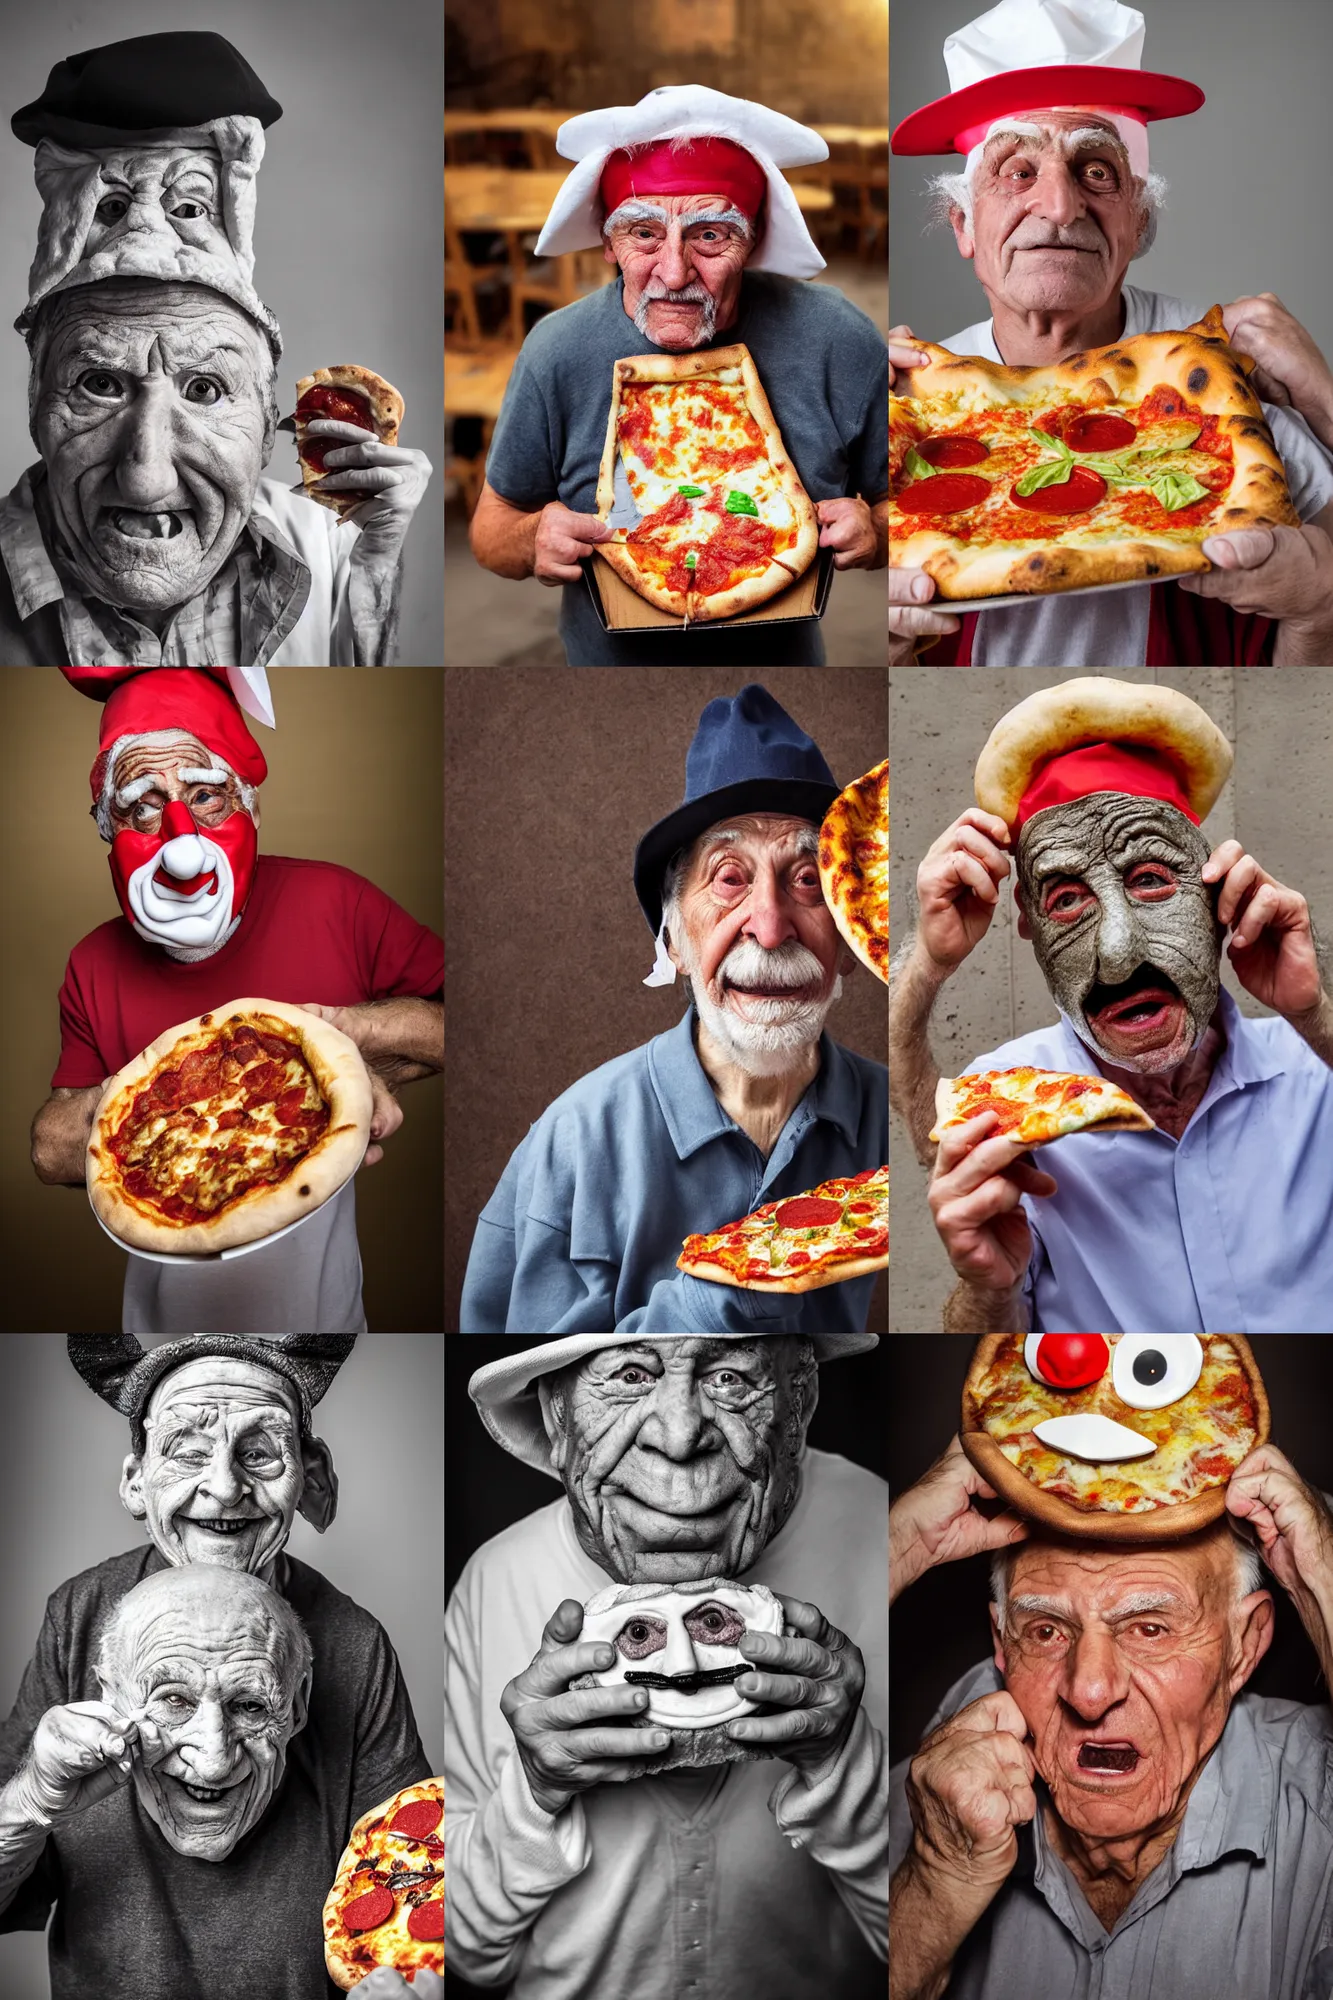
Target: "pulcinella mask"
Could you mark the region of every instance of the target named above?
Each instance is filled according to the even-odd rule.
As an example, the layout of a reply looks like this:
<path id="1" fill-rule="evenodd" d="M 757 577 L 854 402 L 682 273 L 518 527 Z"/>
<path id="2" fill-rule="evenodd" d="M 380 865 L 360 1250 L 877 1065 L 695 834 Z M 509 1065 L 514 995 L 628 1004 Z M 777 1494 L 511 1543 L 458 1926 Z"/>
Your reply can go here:
<path id="1" fill-rule="evenodd" d="M 754 1711 L 756 1704 L 737 1694 L 733 1683 L 753 1667 L 737 1649 L 747 1630 L 782 1636 L 783 1606 L 768 1588 L 712 1578 L 690 1583 L 612 1586 L 587 1602 L 580 1642 L 606 1642 L 616 1649 L 615 1665 L 592 1676 L 592 1685 L 609 1686 L 623 1683 L 646 1686 L 650 1696 L 644 1721 L 671 1729 L 698 1729 L 722 1724 Z"/>

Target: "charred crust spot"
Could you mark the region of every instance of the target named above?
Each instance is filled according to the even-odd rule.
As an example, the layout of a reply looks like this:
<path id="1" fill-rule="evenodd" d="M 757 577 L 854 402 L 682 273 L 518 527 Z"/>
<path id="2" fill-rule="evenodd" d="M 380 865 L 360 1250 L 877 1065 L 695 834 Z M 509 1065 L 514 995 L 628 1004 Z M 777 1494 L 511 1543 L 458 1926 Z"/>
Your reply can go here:
<path id="1" fill-rule="evenodd" d="M 1161 567 L 1159 563 L 1153 560 L 1149 560 L 1145 565 L 1145 574 L 1149 576 L 1156 576 L 1161 574 Z"/>
<path id="2" fill-rule="evenodd" d="M 1248 439 L 1264 439 L 1264 430 L 1252 420 L 1247 419 L 1239 425 L 1239 435 Z"/>
<path id="3" fill-rule="evenodd" d="M 1210 370 L 1204 366 L 1200 365 L 1192 369 L 1187 378 L 1187 387 L 1192 394 L 1198 394 L 1202 392 L 1210 380 Z"/>
<path id="4" fill-rule="evenodd" d="M 1080 353 L 1071 359 L 1067 365 L 1070 372 L 1077 373 L 1085 369 L 1089 364 L 1089 356 L 1085 353 Z"/>
<path id="5" fill-rule="evenodd" d="M 211 1026 L 213 1022 L 213 1017 L 211 1013 L 206 1013 L 199 1018 L 199 1026 L 202 1028 L 207 1028 Z"/>
<path id="6" fill-rule="evenodd" d="M 298 1192 L 300 1196 L 305 1197 L 309 1195 L 311 1191 L 309 1185 L 303 1185 L 299 1188 Z"/>
<path id="7" fill-rule="evenodd" d="M 1034 575 L 1040 576 L 1045 573 L 1047 566 L 1047 557 L 1042 553 L 1036 553 L 1029 558 L 1024 566 L 1027 571 Z"/>

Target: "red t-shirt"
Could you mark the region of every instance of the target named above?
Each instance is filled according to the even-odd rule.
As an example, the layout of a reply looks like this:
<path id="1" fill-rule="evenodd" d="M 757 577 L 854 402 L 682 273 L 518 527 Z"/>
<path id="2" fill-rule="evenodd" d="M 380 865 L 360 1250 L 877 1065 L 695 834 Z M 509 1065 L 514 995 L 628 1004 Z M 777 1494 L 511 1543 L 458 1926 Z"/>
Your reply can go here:
<path id="1" fill-rule="evenodd" d="M 62 1049 L 51 1087 L 83 1088 L 104 1082 L 169 1027 L 238 998 L 253 996 L 299 1004 L 310 1001 L 339 1006 L 403 996 L 439 997 L 443 986 L 443 942 L 368 880 L 337 864 L 260 854 L 251 892 L 237 933 L 218 952 L 198 962 L 181 962 L 141 938 L 121 915 L 84 937 L 71 954 L 59 997 Z"/>

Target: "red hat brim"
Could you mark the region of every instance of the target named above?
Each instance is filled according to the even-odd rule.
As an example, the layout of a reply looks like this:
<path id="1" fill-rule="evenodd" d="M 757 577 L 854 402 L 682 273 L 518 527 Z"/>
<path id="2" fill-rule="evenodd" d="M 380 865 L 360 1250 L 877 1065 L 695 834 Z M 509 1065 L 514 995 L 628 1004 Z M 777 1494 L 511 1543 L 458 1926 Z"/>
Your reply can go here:
<path id="1" fill-rule="evenodd" d="M 1008 114 L 1061 105 L 1102 105 L 1137 110 L 1146 121 L 1189 115 L 1204 105 L 1206 93 L 1194 83 L 1164 74 L 1094 65 L 1049 65 L 1011 71 L 977 82 L 918 109 L 900 122 L 891 137 L 891 149 L 897 155 L 934 155 L 968 150 L 957 145 L 957 135 L 979 124 Z"/>

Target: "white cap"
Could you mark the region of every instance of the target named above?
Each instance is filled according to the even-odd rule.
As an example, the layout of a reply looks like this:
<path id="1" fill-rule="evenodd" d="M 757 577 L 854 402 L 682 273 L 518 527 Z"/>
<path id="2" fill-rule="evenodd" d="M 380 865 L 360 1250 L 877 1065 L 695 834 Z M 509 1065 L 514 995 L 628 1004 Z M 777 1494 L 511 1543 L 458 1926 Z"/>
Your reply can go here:
<path id="1" fill-rule="evenodd" d="M 1144 15 L 1116 0 L 999 0 L 999 4 L 945 40 L 944 55 L 952 92 L 1011 70 L 1052 65 L 1095 65 L 1136 69 L 1141 67 L 1145 32 Z"/>

